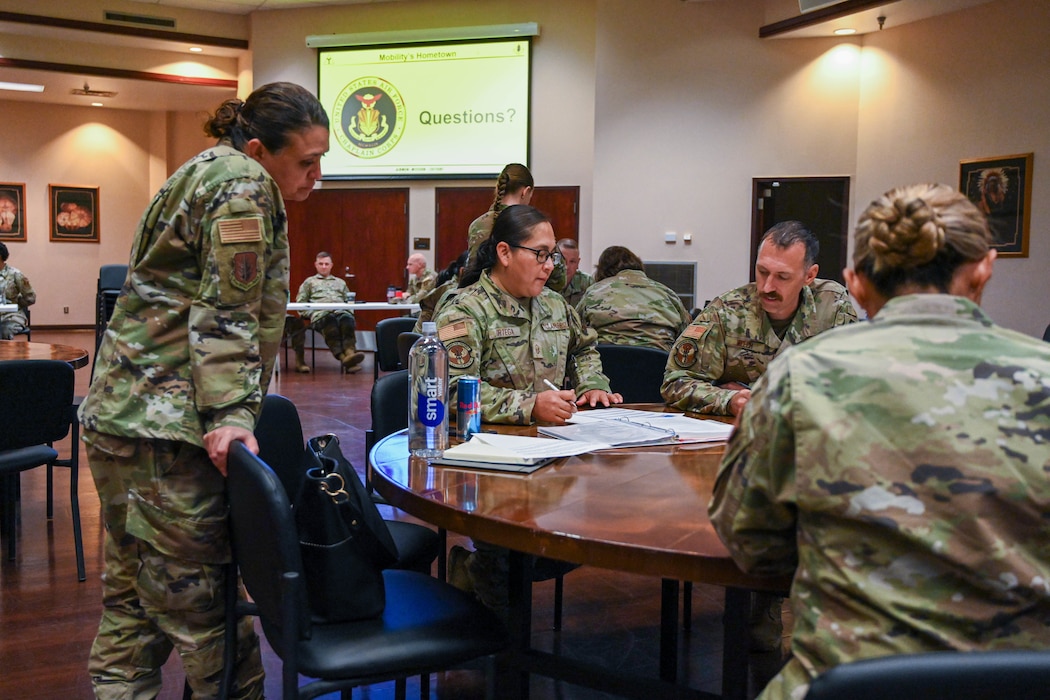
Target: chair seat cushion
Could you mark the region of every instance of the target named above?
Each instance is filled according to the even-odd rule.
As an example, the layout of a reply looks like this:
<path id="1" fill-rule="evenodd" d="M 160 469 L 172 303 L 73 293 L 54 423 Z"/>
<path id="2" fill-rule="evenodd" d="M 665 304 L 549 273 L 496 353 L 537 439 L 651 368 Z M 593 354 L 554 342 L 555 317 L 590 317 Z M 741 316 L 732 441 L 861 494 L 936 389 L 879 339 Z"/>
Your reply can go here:
<path id="1" fill-rule="evenodd" d="M 386 524 L 398 549 L 399 557 L 393 568 L 415 571 L 429 575 L 432 564 L 437 557 L 441 546 L 441 540 L 437 532 L 429 528 L 419 524 L 395 520 L 387 520 Z"/>
<path id="2" fill-rule="evenodd" d="M 0 472 L 14 472 L 34 468 L 55 461 L 58 457 L 57 451 L 46 445 L 35 445 L 27 447 L 18 448 L 0 452 Z"/>
<path id="3" fill-rule="evenodd" d="M 377 674 L 386 677 L 415 674 L 452 667 L 469 660 L 498 652 L 507 645 L 507 631 L 496 615 L 467 594 L 440 580 L 411 571 L 389 570 L 384 572 L 387 602 L 382 618 L 346 623 L 312 626 L 311 639 L 299 642 L 299 671 L 304 675 L 325 679 L 368 678 Z M 267 637 L 272 643 L 280 637 L 267 631 Z"/>

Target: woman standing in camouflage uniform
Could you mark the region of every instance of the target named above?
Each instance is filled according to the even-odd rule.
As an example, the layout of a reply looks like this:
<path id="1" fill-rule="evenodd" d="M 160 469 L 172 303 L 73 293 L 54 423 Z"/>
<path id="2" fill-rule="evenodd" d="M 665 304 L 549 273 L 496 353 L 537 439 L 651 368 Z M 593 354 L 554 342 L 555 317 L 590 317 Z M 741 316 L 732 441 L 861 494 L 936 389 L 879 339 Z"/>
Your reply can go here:
<path id="1" fill-rule="evenodd" d="M 286 82 L 261 86 L 245 100 L 227 100 L 204 127 L 219 143 L 185 163 L 165 184 L 144 213 L 133 243 L 128 274 L 98 354 L 93 383 L 80 411 L 88 459 L 101 502 L 105 527 L 104 611 L 88 664 L 96 697 L 106 700 L 156 697 L 162 685 L 161 668 L 173 648 L 178 651 L 194 697 L 216 697 L 222 667 L 225 581 L 222 565 L 230 560 L 225 497 L 226 458 L 231 442 L 241 441 L 257 452 L 253 430 L 272 371 L 283 327 L 288 293 L 288 238 L 284 200 L 306 200 L 320 174 L 320 159 L 328 149 L 328 118 L 319 102 L 304 88 Z M 263 695 L 263 670 L 250 617 L 238 629 L 238 659 L 232 698 L 257 698 Z"/>
<path id="2" fill-rule="evenodd" d="M 449 404 L 454 406 L 456 382 L 463 375 L 479 375 L 483 422 L 527 424 L 537 421 L 564 423 L 580 405 L 607 405 L 623 402 L 619 394 L 611 393 L 608 378 L 603 374 L 594 331 L 585 327 L 577 314 L 558 293 L 544 287 L 558 256 L 552 225 L 543 214 L 529 206 L 515 205 L 503 210 L 496 219 L 491 235 L 480 245 L 476 259 L 463 276 L 464 289 L 441 307 L 435 317 L 439 336 L 448 350 L 451 393 Z M 458 587 L 472 592 L 487 606 L 502 614 L 508 607 L 508 550 L 475 540 L 476 552 L 453 546 L 449 556 L 449 580 Z M 536 581 L 570 570 L 574 565 L 542 559 L 531 559 Z M 557 391 L 546 388 L 544 379 L 561 388 L 570 379 L 572 388 Z"/>
<path id="3" fill-rule="evenodd" d="M 830 667 L 860 659 L 893 654 L 1049 647 L 1050 638 L 1050 529 L 1048 522 L 1050 450 L 1050 346 L 1040 340 L 995 326 L 978 306 L 996 256 L 985 217 L 966 197 L 943 185 L 918 185 L 889 191 L 864 211 L 855 234 L 854 269 L 845 271 L 850 291 L 872 320 L 827 331 L 779 355 L 758 383 L 726 452 L 710 508 L 712 521 L 736 562 L 747 571 L 763 574 L 794 573 L 791 595 L 795 624 L 789 661 L 759 697 L 768 700 L 803 697 L 809 682 Z"/>

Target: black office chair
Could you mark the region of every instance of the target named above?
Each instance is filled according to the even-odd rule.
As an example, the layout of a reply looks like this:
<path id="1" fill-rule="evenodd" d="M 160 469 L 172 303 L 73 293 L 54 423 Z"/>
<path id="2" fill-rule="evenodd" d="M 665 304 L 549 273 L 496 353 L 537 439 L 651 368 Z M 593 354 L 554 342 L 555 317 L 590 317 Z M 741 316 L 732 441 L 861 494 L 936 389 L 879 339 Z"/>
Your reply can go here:
<path id="1" fill-rule="evenodd" d="M 288 398 L 271 393 L 264 400 L 259 419 L 254 432 L 260 447 L 260 457 L 275 470 L 291 499 L 298 493 L 304 474 L 304 439 L 300 419 L 295 405 Z M 398 520 L 386 520 L 388 527 L 398 549 L 399 557 L 394 567 L 429 574 L 433 563 L 443 551 L 443 538 L 435 531 L 422 525 Z"/>
<path id="2" fill-rule="evenodd" d="M 8 560 L 15 560 L 17 535 L 16 504 L 19 493 L 20 472 L 40 466 L 68 466 L 70 470 L 70 497 L 78 581 L 86 580 L 78 498 L 79 446 L 75 441 L 71 446 L 71 458 L 61 461 L 51 444 L 64 438 L 70 431 L 74 388 L 74 370 L 68 363 L 57 360 L 21 360 L 0 362 L 0 479 L 3 483 L 3 512 L 2 529 L 8 540 Z M 49 492 L 48 518 L 51 513 Z"/>
<path id="3" fill-rule="evenodd" d="M 97 281 L 95 327 L 95 353 L 92 360 L 92 372 L 105 331 L 114 310 L 117 299 L 128 275 L 128 265 L 120 264 L 107 264 L 100 267 L 99 277 Z"/>
<path id="4" fill-rule="evenodd" d="M 664 403 L 660 390 L 668 357 L 668 352 L 654 347 L 605 344 L 598 344 L 597 348 L 601 357 L 603 373 L 610 378 L 611 391 L 622 394 L 625 403 Z"/>
<path id="5" fill-rule="evenodd" d="M 376 347 L 374 367 L 374 376 L 378 379 L 380 371 L 389 372 L 403 369 L 399 360 L 397 341 L 399 335 L 404 332 L 411 332 L 415 326 L 416 318 L 409 316 L 382 319 L 378 322 L 375 329 Z"/>
<path id="6" fill-rule="evenodd" d="M 1045 341 L 1050 342 L 1050 325 L 1048 325 L 1046 329 L 1044 331 L 1042 338 Z"/>
<path id="7" fill-rule="evenodd" d="M 346 623 L 319 623 L 312 620 L 306 601 L 299 546 L 287 493 L 273 469 L 238 442 L 230 450 L 228 481 L 231 533 L 234 559 L 253 604 L 227 605 L 227 630 L 235 633 L 237 616 L 244 613 L 258 615 L 266 638 L 282 661 L 283 698 L 311 698 L 331 692 L 395 679 L 398 697 L 404 698 L 404 678 L 415 675 L 423 676 L 484 658 L 488 698 L 495 698 L 494 656 L 507 646 L 507 631 L 497 617 L 474 599 L 440 580 L 411 571 L 385 570 L 386 607 L 382 617 Z M 318 679 L 299 688 L 299 674 Z M 227 642 L 228 661 L 236 644 Z M 234 586 L 226 587 L 235 596 Z"/>
<path id="8" fill-rule="evenodd" d="M 887 656 L 862 660 L 836 666 L 812 681 L 805 700 L 944 700 L 987 700 L 992 697 L 1013 700 L 1034 700 L 1046 698 L 1050 687 L 1050 651 L 1007 650 L 980 652 L 940 652 Z"/>
<path id="9" fill-rule="evenodd" d="M 418 339 L 422 337 L 422 334 L 411 331 L 409 332 L 402 332 L 397 339 L 397 348 L 400 365 L 403 368 L 407 369 L 409 365 L 408 359 L 411 348 Z"/>

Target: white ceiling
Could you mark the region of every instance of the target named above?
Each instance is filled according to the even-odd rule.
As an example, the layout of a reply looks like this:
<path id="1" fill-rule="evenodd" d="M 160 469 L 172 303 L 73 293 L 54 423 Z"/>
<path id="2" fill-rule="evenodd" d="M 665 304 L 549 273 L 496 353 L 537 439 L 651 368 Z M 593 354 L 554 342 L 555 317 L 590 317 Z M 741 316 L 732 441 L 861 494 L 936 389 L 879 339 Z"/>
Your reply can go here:
<path id="1" fill-rule="evenodd" d="M 92 89 L 117 92 L 117 97 L 100 99 L 107 108 L 159 111 L 212 111 L 222 100 L 237 96 L 232 88 L 204 87 L 42 70 L 0 67 L 0 81 L 27 82 L 46 85 L 44 93 L 27 93 L 0 91 L 0 99 L 86 106 L 95 100 L 89 97 L 72 95 L 71 90 L 88 85 Z M 91 61 L 96 51 L 138 49 L 164 57 L 164 64 L 195 60 L 185 44 L 86 31 L 50 28 L 10 22 L 0 22 L 0 54 L 10 45 L 27 46 L 26 41 L 44 39 L 52 45 L 82 46 L 82 51 L 71 50 L 63 59 L 41 59 L 26 48 L 21 55 L 18 49 L 11 50 L 10 57 L 87 65 L 111 65 Z M 985 0 L 888 0 L 885 5 L 849 17 L 794 31 L 777 37 L 792 38 L 829 35 L 832 29 L 842 26 L 854 26 L 861 34 L 878 30 L 876 16 L 886 16 L 886 30 L 899 25 L 990 1 Z M 394 2 L 400 0 L 134 0 L 143 6 L 143 14 L 164 15 L 160 5 L 241 15 L 258 11 L 322 5 L 343 5 L 376 2 Z M 235 67 L 237 56 L 249 56 L 249 51 L 205 47 L 205 55 Z M 729 2 L 733 0 L 708 0 L 714 2 Z M 122 59 L 116 65 L 126 65 Z"/>

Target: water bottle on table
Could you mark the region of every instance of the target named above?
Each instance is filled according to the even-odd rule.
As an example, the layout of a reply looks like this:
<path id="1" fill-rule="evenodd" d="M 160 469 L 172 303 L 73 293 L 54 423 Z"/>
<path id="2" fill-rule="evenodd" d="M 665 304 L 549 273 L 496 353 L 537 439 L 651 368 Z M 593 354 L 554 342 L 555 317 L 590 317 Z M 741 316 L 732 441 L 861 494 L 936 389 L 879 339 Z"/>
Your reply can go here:
<path id="1" fill-rule="evenodd" d="M 448 370 L 447 353 L 443 344 L 437 337 L 435 322 L 424 322 L 422 337 L 413 344 L 409 354 L 409 449 L 412 455 L 427 458 L 440 457 L 448 446 Z"/>

